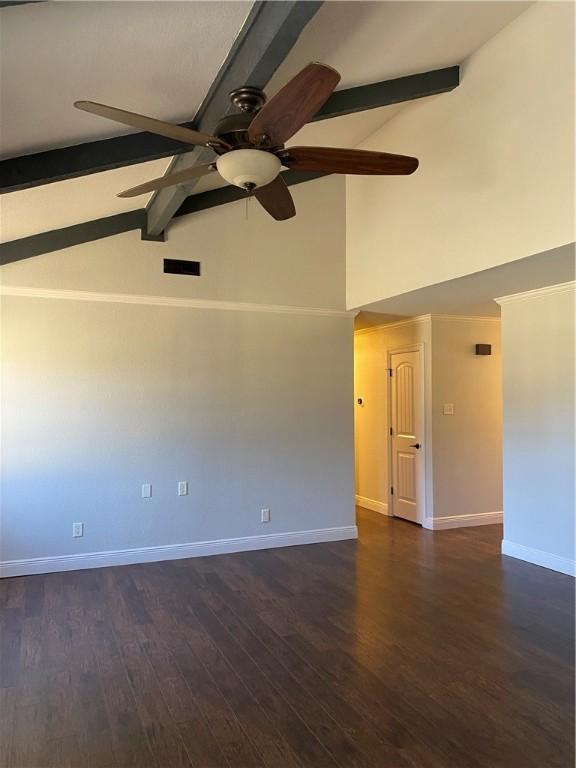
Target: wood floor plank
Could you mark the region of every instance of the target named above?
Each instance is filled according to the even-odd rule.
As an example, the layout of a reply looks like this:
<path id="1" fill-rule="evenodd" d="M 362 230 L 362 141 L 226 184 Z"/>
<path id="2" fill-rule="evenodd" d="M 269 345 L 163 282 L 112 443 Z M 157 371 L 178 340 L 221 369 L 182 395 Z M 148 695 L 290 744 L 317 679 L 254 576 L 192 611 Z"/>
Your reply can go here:
<path id="1" fill-rule="evenodd" d="M 243 743 L 244 736 L 241 726 L 225 698 L 217 688 L 210 675 L 185 642 L 184 649 L 173 654 L 162 640 L 149 638 L 144 642 L 144 649 L 156 673 L 165 700 L 194 764 L 199 765 L 230 765 L 227 755 L 238 754 L 238 745 Z M 191 658 L 195 666 L 195 674 L 189 675 Z M 179 652 L 184 660 L 181 668 L 177 662 Z M 255 757 L 250 753 L 249 761 Z"/>
<path id="2" fill-rule="evenodd" d="M 236 598 L 218 578 L 215 573 L 206 577 L 214 587 L 210 594 L 210 606 L 231 637 L 235 637 L 257 663 L 265 655 L 267 663 L 263 667 L 268 670 L 268 678 L 280 686 L 278 690 L 280 695 L 288 694 L 290 700 L 301 701 L 304 695 L 307 701 L 307 707 L 298 706 L 298 710 L 305 720 L 320 725 L 314 729 L 320 741 L 324 741 L 324 733 L 337 731 L 347 741 L 346 750 L 339 744 L 330 749 L 333 738 L 327 740 L 327 746 L 336 759 L 343 760 L 346 765 L 373 765 L 377 755 L 379 760 L 393 758 L 398 768 L 405 764 L 400 755 L 392 753 L 391 746 L 364 727 L 364 723 L 351 708 L 346 708 L 344 716 L 341 710 L 346 707 L 333 690 L 329 699 L 323 697 L 323 686 L 318 684 L 318 679 L 305 661 L 293 654 L 280 638 L 269 632 L 257 616 L 251 615 L 246 623 L 239 616 L 246 615 Z M 289 693 L 295 684 L 301 686 L 302 690 L 296 698 Z M 286 682 L 286 672 L 293 679 L 287 689 Z M 317 713 L 319 705 L 323 711 L 319 718 Z M 282 667 L 282 674 L 277 674 Z"/>
<path id="3" fill-rule="evenodd" d="M 321 696 L 326 689 L 331 693 L 322 699 L 328 709 L 337 705 L 340 697 L 353 708 L 356 703 L 353 696 L 354 686 L 353 681 L 347 680 L 344 685 L 340 685 L 341 681 L 322 677 L 318 672 L 318 664 L 314 665 L 314 654 L 299 656 L 289 646 L 281 644 L 266 625 L 270 615 L 260 616 L 254 614 L 246 603 L 231 592 L 229 585 L 223 585 L 218 575 L 211 576 L 215 591 L 228 596 L 229 603 L 247 625 L 250 625 L 255 636 L 260 639 L 297 678 L 301 678 L 306 665 L 312 665 L 316 673 L 316 685 L 310 689 Z M 421 765 L 418 755 L 425 751 L 430 766 L 435 765 L 430 748 L 419 744 L 420 740 L 416 724 L 411 732 L 396 715 L 393 707 L 389 709 L 385 717 L 371 723 L 372 732 L 381 739 L 380 758 L 384 760 L 391 746 L 395 747 L 397 753 L 393 765 L 404 765 L 405 759 L 409 765 Z M 329 653 L 323 641 L 319 647 L 316 634 L 309 646 L 329 665 L 336 647 L 334 643 Z M 348 710 L 345 727 L 349 737 L 354 738 L 354 733 L 348 733 L 354 721 L 352 714 Z M 370 752 L 370 740 L 362 742 L 361 750 Z M 366 695 L 364 690 L 357 689 L 358 697 L 364 702 Z M 292 637 L 292 633 L 288 633 L 282 638 L 285 642 Z M 361 717 L 366 718 L 367 712 L 360 707 Z"/>
<path id="4" fill-rule="evenodd" d="M 47 742 L 44 765 L 48 768 L 77 768 L 85 763 L 85 756 L 82 752 L 77 735 L 72 735 L 55 739 L 51 739 Z"/>
<path id="5" fill-rule="evenodd" d="M 99 620 L 93 628 L 95 655 L 100 684 L 111 730 L 113 749 L 119 766 L 136 767 L 144 765 L 158 765 L 157 758 L 151 747 L 139 715 L 136 699 L 137 694 L 133 690 L 114 635 L 111 621 Z"/>
<path id="6" fill-rule="evenodd" d="M 193 641 L 198 631 L 197 621 L 190 612 L 184 599 L 175 599 L 174 589 L 178 581 L 167 578 L 171 587 L 156 614 L 161 632 L 154 632 L 153 628 L 149 628 L 149 637 L 144 644 L 150 652 L 150 639 L 153 638 L 164 654 L 168 654 L 185 683 L 194 693 L 198 707 L 218 744 L 223 761 L 222 765 L 235 766 L 239 760 L 241 765 L 252 766 L 260 765 L 261 761 L 242 723 L 242 718 L 221 690 L 201 654 L 200 648 L 193 645 Z M 181 731 L 190 733 L 190 728 Z"/>
<path id="7" fill-rule="evenodd" d="M 286 698 L 284 688 L 278 685 L 277 675 L 269 676 L 258 659 L 246 651 L 242 638 L 237 631 L 230 632 L 229 624 L 222 621 L 221 611 L 217 614 L 213 611 L 214 601 L 205 596 L 206 606 L 196 606 L 195 611 L 201 616 L 205 626 L 209 627 L 212 635 L 222 649 L 229 662 L 238 672 L 243 682 L 258 704 L 264 720 L 268 721 L 270 730 L 288 746 L 288 753 L 275 765 L 305 765 L 310 764 L 334 766 L 336 764 L 314 734 L 314 730 L 306 724 L 306 718 L 302 716 L 301 706 L 297 706 L 299 699 Z"/>

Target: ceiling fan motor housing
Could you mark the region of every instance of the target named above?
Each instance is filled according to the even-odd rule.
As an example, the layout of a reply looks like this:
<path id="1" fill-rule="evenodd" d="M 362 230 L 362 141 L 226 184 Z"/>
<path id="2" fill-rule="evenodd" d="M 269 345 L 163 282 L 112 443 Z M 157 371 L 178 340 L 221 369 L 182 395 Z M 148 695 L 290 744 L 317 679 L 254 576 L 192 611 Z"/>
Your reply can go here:
<path id="1" fill-rule="evenodd" d="M 231 184 L 249 190 L 258 187 L 266 186 L 276 178 L 281 169 L 281 161 L 277 156 L 269 152 L 256 149 L 234 149 L 218 157 L 216 163 L 217 169 L 221 176 Z"/>
<path id="2" fill-rule="evenodd" d="M 248 129 L 255 115 L 266 102 L 266 96 L 262 89 L 252 86 L 244 86 L 233 90 L 230 94 L 230 99 L 233 105 L 241 111 L 227 115 L 220 119 L 213 131 L 214 135 L 226 142 L 226 144 L 234 148 L 248 148 L 253 146 L 248 136 Z M 220 155 L 225 150 L 214 147 L 215 151 Z"/>
<path id="3" fill-rule="evenodd" d="M 214 135 L 226 142 L 231 149 L 215 149 L 219 156 L 216 162 L 217 169 L 221 176 L 231 184 L 251 191 L 255 188 L 265 186 L 275 179 L 281 168 L 281 161 L 272 152 L 255 148 L 248 135 L 248 129 L 255 115 L 266 102 L 266 97 L 262 89 L 252 86 L 243 86 L 230 92 L 230 100 L 241 112 L 224 116 L 215 127 Z"/>

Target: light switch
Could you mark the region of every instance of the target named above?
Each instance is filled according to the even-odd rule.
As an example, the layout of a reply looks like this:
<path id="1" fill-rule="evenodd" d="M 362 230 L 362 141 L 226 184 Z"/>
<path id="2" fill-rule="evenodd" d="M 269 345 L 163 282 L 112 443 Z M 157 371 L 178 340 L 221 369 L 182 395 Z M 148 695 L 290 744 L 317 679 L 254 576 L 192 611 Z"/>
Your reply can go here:
<path id="1" fill-rule="evenodd" d="M 184 496 L 188 494 L 188 485 L 187 481 L 182 481 L 178 482 L 178 495 L 180 496 Z"/>
<path id="2" fill-rule="evenodd" d="M 452 403 L 444 403 L 443 406 L 443 415 L 454 415 L 454 404 Z"/>
<path id="3" fill-rule="evenodd" d="M 142 485 L 141 494 L 142 498 L 150 498 L 152 495 L 152 485 L 148 483 L 146 483 Z"/>

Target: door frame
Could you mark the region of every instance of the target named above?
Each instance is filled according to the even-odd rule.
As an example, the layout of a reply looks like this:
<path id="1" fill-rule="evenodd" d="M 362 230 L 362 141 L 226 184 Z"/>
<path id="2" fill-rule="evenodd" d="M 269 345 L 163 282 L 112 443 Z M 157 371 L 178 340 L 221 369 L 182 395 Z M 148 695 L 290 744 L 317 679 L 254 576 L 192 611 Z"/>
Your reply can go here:
<path id="1" fill-rule="evenodd" d="M 411 344 L 387 348 L 386 353 L 387 375 L 387 442 L 388 464 L 388 486 L 387 493 L 388 515 L 392 517 L 395 516 L 393 511 L 394 507 L 391 491 L 393 474 L 393 463 L 392 436 L 390 432 L 392 420 L 392 393 L 391 358 L 393 354 L 409 352 L 418 352 L 419 356 L 421 383 L 421 398 L 422 420 L 424 433 L 422 437 L 422 456 L 423 476 L 422 499 L 418 524 L 424 527 L 429 515 L 428 490 L 428 456 L 429 440 L 429 416 L 427 407 L 429 400 L 428 380 L 426 364 L 425 342 L 416 342 Z"/>

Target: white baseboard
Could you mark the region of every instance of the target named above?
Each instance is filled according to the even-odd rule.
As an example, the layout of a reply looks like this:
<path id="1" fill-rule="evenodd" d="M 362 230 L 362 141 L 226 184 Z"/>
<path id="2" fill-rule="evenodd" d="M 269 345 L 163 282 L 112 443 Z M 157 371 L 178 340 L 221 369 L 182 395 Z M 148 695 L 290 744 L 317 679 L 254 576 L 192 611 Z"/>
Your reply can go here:
<path id="1" fill-rule="evenodd" d="M 245 551 L 354 539 L 358 537 L 357 526 L 346 526 L 303 531 L 282 533 L 172 545 L 167 545 L 90 553 L 6 561 L 0 562 L 0 577 L 4 578 L 18 576 L 151 562 L 239 552 Z"/>
<path id="2" fill-rule="evenodd" d="M 464 527 L 469 527 L 492 524 L 502 524 L 503 520 L 503 511 L 496 511 L 494 512 L 480 513 L 464 515 L 451 516 L 428 518 L 424 520 L 423 527 L 432 530 L 440 530 Z"/>
<path id="3" fill-rule="evenodd" d="M 388 507 L 387 503 L 382 502 L 358 495 L 356 495 L 355 499 L 356 505 L 372 511 L 377 512 L 384 515 L 388 515 Z"/>
<path id="4" fill-rule="evenodd" d="M 503 539 L 501 547 L 502 554 L 508 556 L 518 559 L 571 576 L 576 576 L 576 561 L 544 551 L 515 543 Z"/>

